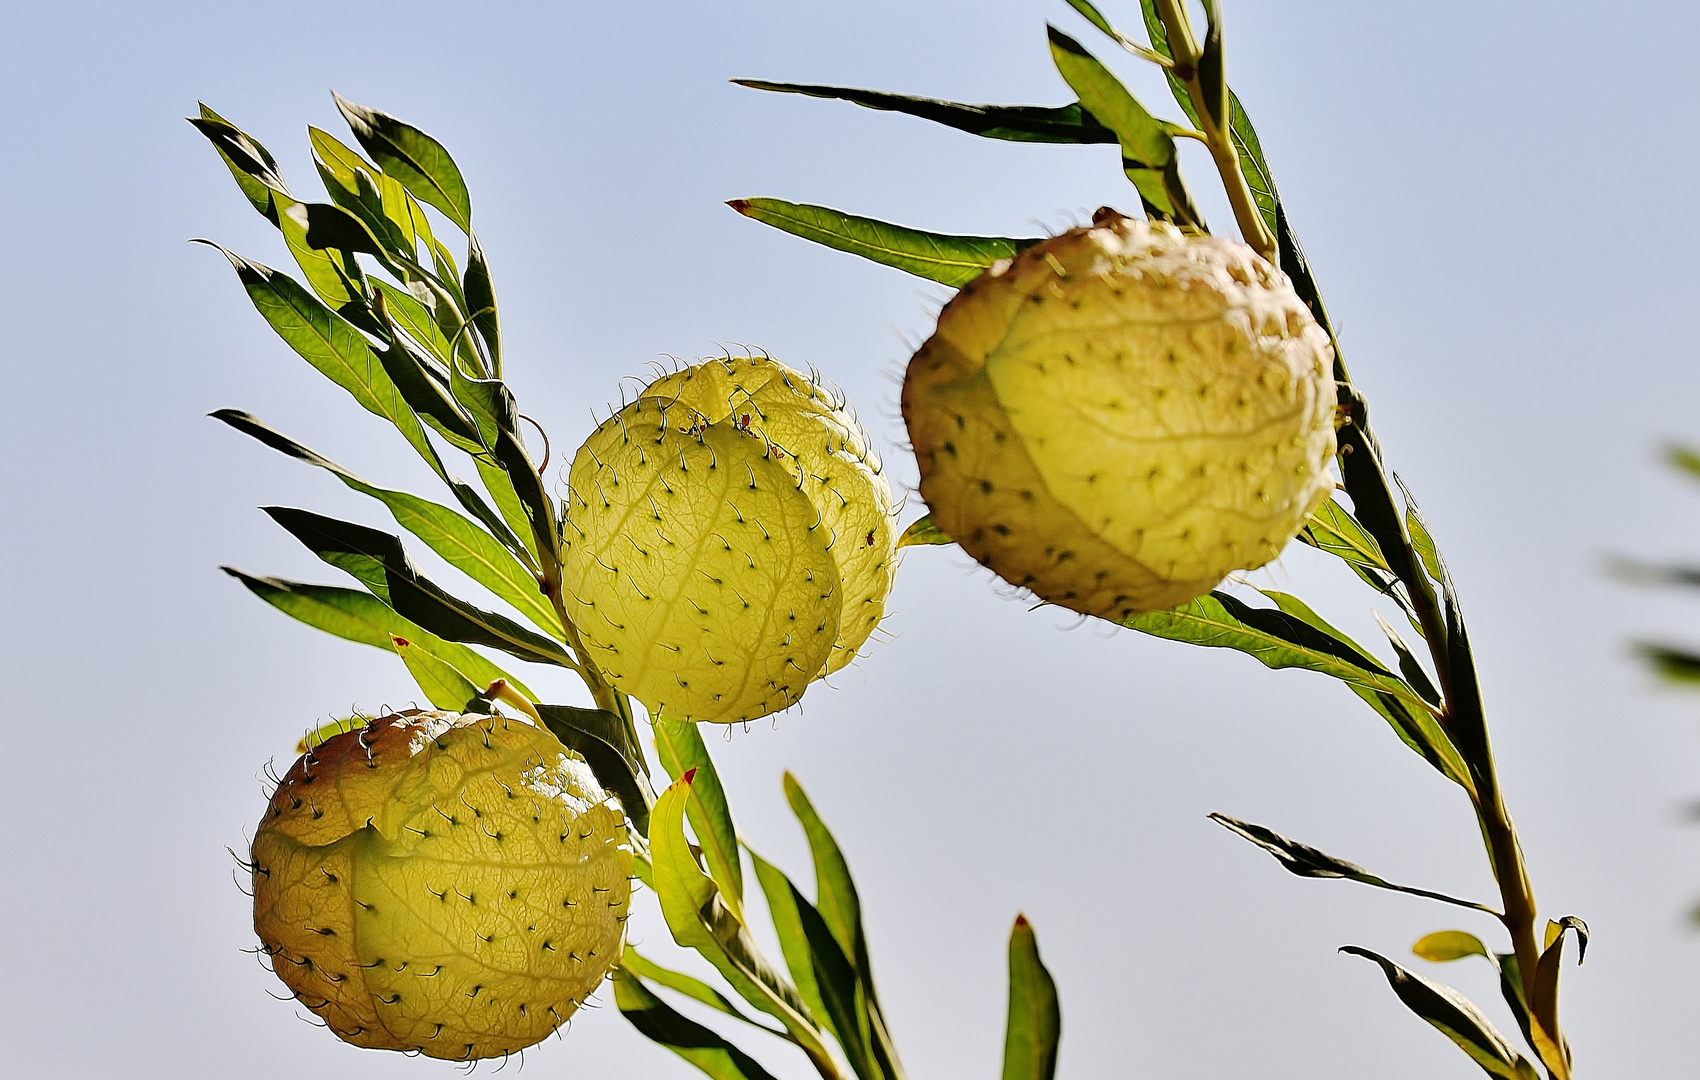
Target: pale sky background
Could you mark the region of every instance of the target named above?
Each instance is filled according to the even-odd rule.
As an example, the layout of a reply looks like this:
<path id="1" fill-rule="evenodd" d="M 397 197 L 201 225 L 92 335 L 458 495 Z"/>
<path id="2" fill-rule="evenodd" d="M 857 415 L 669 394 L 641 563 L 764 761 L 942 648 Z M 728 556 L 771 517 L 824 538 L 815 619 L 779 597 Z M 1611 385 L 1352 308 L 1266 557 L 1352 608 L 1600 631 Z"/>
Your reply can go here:
<path id="1" fill-rule="evenodd" d="M 310 632 L 259 603 L 215 568 L 338 581 L 253 507 L 282 502 L 390 527 L 379 507 L 202 416 L 243 407 L 372 479 L 436 493 L 398 437 L 298 360 L 263 324 L 204 235 L 277 267 L 288 255 L 184 117 L 200 98 L 268 144 L 299 191 L 313 188 L 304 125 L 343 131 L 327 90 L 400 115 L 443 139 L 467 176 L 501 300 L 511 385 L 566 452 L 649 361 L 745 341 L 842 383 L 908 483 L 894 379 L 947 291 L 741 220 L 722 200 L 769 194 L 947 231 L 1026 235 L 1083 221 L 1098 204 L 1137 205 L 1111 150 L 990 143 L 915 120 L 727 85 L 733 75 L 841 83 L 975 101 L 1060 104 L 1069 96 L 1046 55 L 1047 18 L 1112 54 L 1059 0 L 542 4 L 102 3 L 8 4 L 0 53 L 0 397 L 5 403 L 1 572 L 0 1073 L 20 1077 L 446 1077 L 450 1065 L 349 1048 L 302 1021 L 259 965 L 230 858 L 263 808 L 262 770 L 319 717 L 418 698 L 395 659 Z M 1229 75 L 1256 123 L 1390 457 L 1418 494 L 1462 588 L 1507 788 L 1545 915 L 1580 914 L 1596 931 L 1586 967 L 1565 972 L 1564 1014 L 1581 1077 L 1685 1075 L 1700 1052 L 1700 944 L 1682 914 L 1700 894 L 1700 830 L 1683 819 L 1700 790 L 1700 699 L 1655 688 L 1625 643 L 1649 632 L 1700 641 L 1700 606 L 1605 580 L 1605 554 L 1700 555 L 1700 495 L 1656 464 L 1663 439 L 1700 436 L 1695 321 L 1700 14 L 1679 3 L 1408 4 L 1227 0 Z M 1466 804 L 1336 683 L 1025 608 L 952 549 L 910 553 L 893 600 L 889 641 L 790 714 L 712 742 L 750 842 L 807 880 L 806 853 L 778 783 L 793 768 L 837 833 L 859 878 L 881 993 L 912 1078 L 997 1076 L 1009 921 L 1025 910 L 1062 992 L 1064 1078 L 1470 1078 L 1477 1067 L 1399 1005 L 1373 966 L 1333 950 L 1360 943 L 1461 987 L 1511 1030 L 1484 965 L 1424 965 L 1406 950 L 1424 932 L 1460 926 L 1494 938 L 1489 920 L 1343 882 L 1301 881 L 1204 818 L 1215 809 L 1263 823 L 1401 882 L 1494 899 Z M 530 1075 L 684 1077 L 698 1074 L 630 1029 L 609 1004 L 526 1056 Z M 1376 641 L 1366 593 L 1336 564 L 1297 549 L 1261 580 L 1301 593 L 1363 642 Z M 813 1075 L 796 1053 L 739 1031 L 738 1040 L 785 1078 Z M 677 955 L 644 895 L 633 934 L 661 958 Z M 1114 57 L 1149 107 L 1176 115 L 1153 73 Z M 1186 161 L 1195 191 L 1215 192 L 1206 161 Z M 1136 4 L 1109 0 L 1111 18 L 1136 29 Z M 1232 218 L 1213 193 L 1205 212 L 1224 231 Z"/>

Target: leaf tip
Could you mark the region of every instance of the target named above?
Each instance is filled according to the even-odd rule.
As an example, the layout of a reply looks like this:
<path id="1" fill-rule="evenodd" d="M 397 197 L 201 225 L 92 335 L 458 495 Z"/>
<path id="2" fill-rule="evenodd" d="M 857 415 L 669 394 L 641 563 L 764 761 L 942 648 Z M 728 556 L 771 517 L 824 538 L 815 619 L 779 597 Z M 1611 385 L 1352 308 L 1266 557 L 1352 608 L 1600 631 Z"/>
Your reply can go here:
<path id="1" fill-rule="evenodd" d="M 741 214 L 747 214 L 750 206 L 750 200 L 746 198 L 739 198 L 726 201 L 726 205 Z"/>
<path id="2" fill-rule="evenodd" d="M 1031 924 L 1024 913 L 1018 913 L 1014 922 L 1014 929 L 1019 930 L 1031 928 Z"/>
<path id="3" fill-rule="evenodd" d="M 696 766 L 683 773 L 679 778 L 679 782 L 688 785 L 693 784 L 695 776 L 698 770 Z"/>

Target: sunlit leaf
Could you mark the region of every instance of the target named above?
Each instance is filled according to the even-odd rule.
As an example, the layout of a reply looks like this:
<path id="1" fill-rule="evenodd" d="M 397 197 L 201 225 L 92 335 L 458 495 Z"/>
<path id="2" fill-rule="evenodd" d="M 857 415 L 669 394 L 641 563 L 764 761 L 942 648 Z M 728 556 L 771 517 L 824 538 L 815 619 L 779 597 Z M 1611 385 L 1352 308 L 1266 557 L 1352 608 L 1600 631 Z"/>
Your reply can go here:
<path id="1" fill-rule="evenodd" d="M 1493 956 L 1478 937 L 1465 931 L 1448 930 L 1431 933 L 1418 940 L 1412 947 L 1412 952 L 1420 958 L 1433 962 L 1448 962 L 1471 956 L 1481 956 L 1493 962 Z"/>
<path id="2" fill-rule="evenodd" d="M 453 597 L 418 572 L 394 535 L 294 508 L 266 507 L 265 512 L 327 563 L 348 572 L 399 613 L 440 637 L 453 641 L 491 646 L 533 662 L 576 668 L 576 663 L 557 642 L 521 627 L 505 617 Z"/>
<path id="3" fill-rule="evenodd" d="M 740 1010 L 726 997 L 707 983 L 686 974 L 665 968 L 645 957 L 628 944 L 625 948 L 620 966 L 625 971 L 667 989 L 674 991 L 780 1038 L 790 1039 L 787 1032 L 767 1027 Z"/>
<path id="4" fill-rule="evenodd" d="M 743 215 L 820 244 L 860 256 L 954 288 L 967 284 L 993 263 L 1012 256 L 1041 240 L 936 234 L 848 214 L 825 207 L 792 203 L 770 197 L 731 200 L 728 205 Z"/>
<path id="5" fill-rule="evenodd" d="M 399 635 L 391 635 L 393 649 L 401 658 L 423 693 L 435 708 L 455 712 L 464 711 L 470 702 L 481 696 L 483 688 L 475 684 L 451 664 L 414 645 L 411 640 Z"/>
<path id="6" fill-rule="evenodd" d="M 463 672 L 472 681 L 486 687 L 497 679 L 505 679 L 527 697 L 536 698 L 527 685 L 482 655 L 464 645 L 437 637 L 398 613 L 369 592 L 326 585 L 307 584 L 273 577 L 256 577 L 230 567 L 220 567 L 267 603 L 309 626 L 335 636 L 392 652 L 391 634 L 402 636 Z"/>
<path id="7" fill-rule="evenodd" d="M 956 542 L 937 526 L 930 514 L 919 519 L 906 528 L 898 541 L 898 548 L 921 545 L 947 545 Z"/>
<path id="8" fill-rule="evenodd" d="M 738 841 L 727 798 L 697 724 L 661 716 L 653 718 L 655 743 L 662 767 L 674 779 L 694 769 L 687 813 L 712 877 L 721 890 L 722 897 L 740 921 L 744 921 L 743 907 L 744 883 Z"/>
<path id="9" fill-rule="evenodd" d="M 337 105 L 361 145 L 384 172 L 395 177 L 419 200 L 440 210 L 464 232 L 470 232 L 471 208 L 468 190 L 460 172 L 446 149 L 437 140 L 416 128 L 386 113 L 353 103 L 333 93 Z"/>
<path id="10" fill-rule="evenodd" d="M 203 103 L 199 105 L 200 116 L 188 119 L 216 148 L 242 192 L 258 212 L 277 224 L 277 212 L 271 197 L 273 192 L 289 195 L 274 158 L 260 142 L 234 126 Z"/>
<path id="11" fill-rule="evenodd" d="M 379 500 L 390 510 L 396 521 L 450 564 L 504 600 L 551 636 L 564 640 L 564 633 L 555 610 L 539 590 L 538 578 L 523 566 L 504 545 L 479 526 L 453 510 L 407 492 L 374 485 L 239 410 L 223 409 L 210 415 L 277 450 L 332 473 L 348 487 Z"/>
<path id="12" fill-rule="evenodd" d="M 1426 979 L 1369 950 L 1354 946 L 1345 946 L 1340 951 L 1370 959 L 1381 967 L 1391 987 L 1408 1008 L 1447 1036 L 1490 1075 L 1508 1080 L 1540 1080 L 1535 1066 L 1508 1042 L 1477 1007 L 1456 990 Z"/>

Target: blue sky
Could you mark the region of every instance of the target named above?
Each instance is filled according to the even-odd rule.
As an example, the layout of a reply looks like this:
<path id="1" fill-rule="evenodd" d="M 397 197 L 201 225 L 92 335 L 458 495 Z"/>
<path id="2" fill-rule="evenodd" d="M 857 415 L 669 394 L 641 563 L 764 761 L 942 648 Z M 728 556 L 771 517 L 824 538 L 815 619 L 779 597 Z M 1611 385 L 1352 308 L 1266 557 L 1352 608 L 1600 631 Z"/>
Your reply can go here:
<path id="1" fill-rule="evenodd" d="M 569 449 L 648 362 L 746 342 L 843 384 L 902 481 L 911 482 L 893 381 L 948 292 L 741 220 L 723 200 L 769 194 L 946 231 L 1026 235 L 1083 222 L 1097 205 L 1137 206 L 1110 149 L 993 144 L 889 114 L 731 87 L 733 75 L 838 83 L 975 101 L 1061 103 L 1069 97 L 1045 53 L 1047 18 L 1109 55 L 1061 1 L 597 5 L 72 3 L 14 9 L 0 48 L 4 446 L 0 650 L 6 751 L 0 763 L 0 1035 L 17 1076 L 446 1076 L 446 1066 L 344 1047 L 268 996 L 228 857 L 264 804 L 260 771 L 318 717 L 418 697 L 393 658 L 315 635 L 256 602 L 215 568 L 332 580 L 254 507 L 279 502 L 386 525 L 340 486 L 203 418 L 215 407 L 243 407 L 374 480 L 430 489 L 405 447 L 294 357 L 260 322 L 206 236 L 276 266 L 286 253 L 184 117 L 200 99 L 268 143 L 297 187 L 310 188 L 305 124 L 341 130 L 328 90 L 405 117 L 444 140 L 465 172 L 502 303 L 510 379 L 525 409 Z M 1596 930 L 1586 967 L 1566 975 L 1565 1017 L 1582 1075 L 1674 1075 L 1699 1052 L 1700 948 L 1681 918 L 1700 891 L 1700 831 L 1681 819 L 1700 786 L 1699 700 L 1655 688 L 1627 653 L 1635 635 L 1700 638 L 1700 608 L 1606 580 L 1605 555 L 1699 553 L 1700 496 L 1656 464 L 1665 439 L 1699 438 L 1694 188 L 1700 16 L 1672 2 L 1382 5 L 1228 0 L 1228 72 L 1259 130 L 1392 463 L 1419 496 L 1464 595 L 1509 799 L 1546 915 L 1581 914 Z M 1347 692 L 1327 680 L 1026 610 L 953 550 L 908 556 L 883 644 L 792 713 L 712 741 L 750 843 L 799 871 L 807 858 L 778 782 L 792 768 L 838 833 L 860 881 L 882 993 L 912 1076 L 995 1075 L 1002 1042 L 1004 937 L 1017 910 L 1029 914 L 1062 992 L 1064 1076 L 1467 1077 L 1475 1067 L 1399 1006 L 1371 966 L 1333 951 L 1352 942 L 1398 957 L 1421 933 L 1474 923 L 1417 899 L 1293 877 L 1204 819 L 1214 809 L 1267 824 L 1397 880 L 1490 898 L 1468 809 Z M 606 1007 L 527 1057 L 548 1074 L 694 1076 Z M 1365 595 L 1337 568 L 1296 550 L 1254 580 L 1300 593 L 1360 641 L 1377 638 Z M 1473 995 L 1505 1024 L 1486 969 L 1412 962 Z M 1174 115 L 1153 73 L 1113 60 L 1149 107 Z M 781 1076 L 805 1076 L 803 1060 L 747 1041 Z M 666 954 L 660 920 L 640 915 L 633 933 Z M 1185 160 L 1195 191 L 1211 190 L 1207 161 Z M 1226 230 L 1226 204 L 1203 196 L 1205 215 Z M 1108 3 L 1110 17 L 1137 26 L 1132 3 Z"/>

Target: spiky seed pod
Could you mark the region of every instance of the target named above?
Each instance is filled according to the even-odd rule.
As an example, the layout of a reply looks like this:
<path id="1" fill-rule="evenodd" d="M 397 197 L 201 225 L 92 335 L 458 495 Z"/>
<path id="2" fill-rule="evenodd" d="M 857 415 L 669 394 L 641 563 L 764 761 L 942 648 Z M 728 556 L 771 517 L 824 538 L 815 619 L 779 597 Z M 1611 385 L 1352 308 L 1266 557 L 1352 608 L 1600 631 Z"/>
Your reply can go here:
<path id="1" fill-rule="evenodd" d="M 881 619 L 895 570 L 896 531 L 890 488 L 860 426 L 837 391 L 766 356 L 709 360 L 656 380 L 591 435 L 575 456 L 569 475 L 570 500 L 564 529 L 563 578 L 568 610 L 604 672 L 655 714 L 696 721 L 739 722 L 774 713 L 796 702 L 809 682 L 850 662 Z"/>
<path id="2" fill-rule="evenodd" d="M 279 978 L 342 1039 L 363 1047 L 408 1050 L 439 1058 L 469 1060 L 511 1054 L 548 1036 L 582 1004 L 620 957 L 629 902 L 632 855 L 621 813 L 580 758 L 544 729 L 507 717 L 409 711 L 372 720 L 364 728 L 333 737 L 298 759 L 275 791 L 251 846 L 257 935 Z"/>
<path id="3" fill-rule="evenodd" d="M 1284 275 L 1243 244 L 1099 211 L 1091 227 L 1073 229 L 988 269 L 945 306 L 935 332 L 908 364 L 901 404 L 921 471 L 920 488 L 936 523 L 984 566 L 1051 603 L 1111 619 L 1173 607 L 1211 591 L 1230 571 L 1260 567 L 1276 557 L 1335 486 L 1328 469 L 1335 450 L 1332 346 Z"/>

